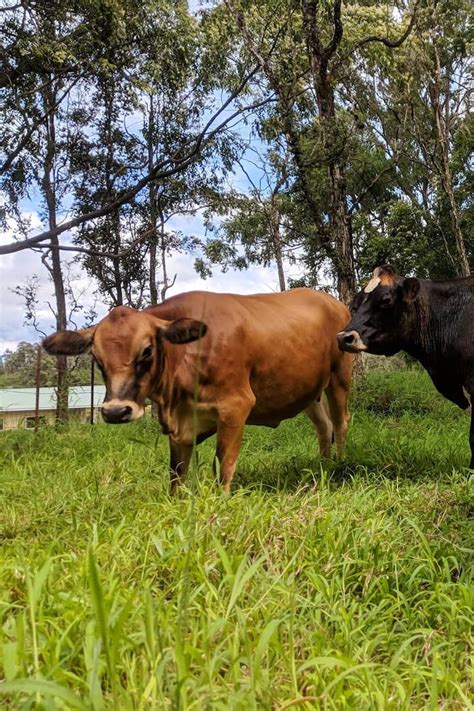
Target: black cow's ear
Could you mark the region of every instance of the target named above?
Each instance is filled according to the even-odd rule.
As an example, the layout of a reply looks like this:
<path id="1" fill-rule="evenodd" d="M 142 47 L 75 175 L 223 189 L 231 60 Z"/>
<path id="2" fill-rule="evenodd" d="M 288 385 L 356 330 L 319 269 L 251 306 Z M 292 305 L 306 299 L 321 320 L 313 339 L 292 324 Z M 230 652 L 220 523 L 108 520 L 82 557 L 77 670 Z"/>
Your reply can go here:
<path id="1" fill-rule="evenodd" d="M 162 330 L 163 337 L 170 342 L 176 344 L 185 344 L 197 340 L 205 335 L 207 331 L 207 326 L 203 322 L 187 318 L 182 318 L 174 321 Z"/>
<path id="2" fill-rule="evenodd" d="M 59 331 L 49 336 L 43 340 L 42 344 L 44 348 L 49 354 L 56 355 L 77 355 L 85 353 L 89 351 L 92 345 L 92 341 L 96 326 L 91 327 L 77 331 Z"/>
<path id="3" fill-rule="evenodd" d="M 416 278 L 409 277 L 404 279 L 402 284 L 404 301 L 408 303 L 412 303 L 417 297 L 419 293 L 421 285 L 420 281 Z"/>

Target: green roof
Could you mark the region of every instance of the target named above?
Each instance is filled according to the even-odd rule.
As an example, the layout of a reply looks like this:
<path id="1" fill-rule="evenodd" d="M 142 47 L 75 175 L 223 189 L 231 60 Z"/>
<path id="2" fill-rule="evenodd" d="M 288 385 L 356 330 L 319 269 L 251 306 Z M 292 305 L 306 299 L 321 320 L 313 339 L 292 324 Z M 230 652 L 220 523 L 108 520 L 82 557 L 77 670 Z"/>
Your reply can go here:
<path id="1" fill-rule="evenodd" d="M 0 412 L 13 411 L 35 411 L 36 388 L 19 388 L 12 387 L 0 389 Z M 89 408 L 91 401 L 91 390 L 90 386 L 74 386 L 69 388 L 69 396 L 68 403 L 70 409 L 74 409 Z M 41 387 L 40 392 L 39 408 L 41 411 L 56 410 L 56 389 L 52 387 Z M 105 385 L 97 385 L 94 389 L 94 406 L 99 407 L 102 403 L 105 397 Z"/>

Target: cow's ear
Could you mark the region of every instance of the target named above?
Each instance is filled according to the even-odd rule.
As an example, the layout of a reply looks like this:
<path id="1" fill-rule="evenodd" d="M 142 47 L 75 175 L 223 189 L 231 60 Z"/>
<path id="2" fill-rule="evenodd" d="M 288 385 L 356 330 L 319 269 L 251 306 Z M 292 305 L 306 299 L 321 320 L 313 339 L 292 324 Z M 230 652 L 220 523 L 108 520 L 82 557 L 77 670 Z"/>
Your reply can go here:
<path id="1" fill-rule="evenodd" d="M 165 339 L 175 344 L 185 344 L 196 340 L 204 336 L 207 331 L 207 326 L 203 322 L 187 318 L 181 318 L 172 322 L 162 330 L 162 334 Z"/>
<path id="2" fill-rule="evenodd" d="M 419 293 L 421 285 L 420 281 L 416 278 L 409 277 L 404 279 L 402 284 L 404 301 L 408 303 L 415 301 Z"/>
<path id="3" fill-rule="evenodd" d="M 59 331 L 49 336 L 43 340 L 42 345 L 49 354 L 56 355 L 77 355 L 85 353 L 90 350 L 96 326 L 91 327 L 77 331 Z"/>

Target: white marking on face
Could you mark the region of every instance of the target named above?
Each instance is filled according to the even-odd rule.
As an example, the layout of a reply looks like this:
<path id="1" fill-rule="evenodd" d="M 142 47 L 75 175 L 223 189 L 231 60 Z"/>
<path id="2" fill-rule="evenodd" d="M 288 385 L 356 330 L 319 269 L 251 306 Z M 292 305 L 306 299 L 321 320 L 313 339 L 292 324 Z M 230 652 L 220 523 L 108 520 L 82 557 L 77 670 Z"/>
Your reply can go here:
<path id="1" fill-rule="evenodd" d="M 364 290 L 365 293 L 369 293 L 375 290 L 375 288 L 379 285 L 381 280 L 378 276 L 373 276 L 366 286 Z"/>

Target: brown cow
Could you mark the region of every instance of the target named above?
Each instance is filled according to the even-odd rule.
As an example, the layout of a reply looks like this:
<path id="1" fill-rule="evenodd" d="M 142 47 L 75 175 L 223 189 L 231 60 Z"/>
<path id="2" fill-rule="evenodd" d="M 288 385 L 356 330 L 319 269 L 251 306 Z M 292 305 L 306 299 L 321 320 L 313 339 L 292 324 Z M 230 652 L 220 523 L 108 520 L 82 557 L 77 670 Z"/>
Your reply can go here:
<path id="1" fill-rule="evenodd" d="M 216 432 L 221 481 L 228 493 L 235 468 L 245 424 L 276 426 L 282 421 L 304 411 L 316 427 L 322 457 L 329 457 L 334 432 L 339 456 L 342 451 L 349 418 L 347 401 L 351 378 L 352 356 L 338 349 L 336 335 L 349 320 L 349 312 L 343 304 L 327 294 L 307 289 L 296 289 L 287 292 L 244 296 L 203 292 L 189 292 L 170 298 L 163 303 L 140 312 L 127 307 L 116 307 L 97 325 L 75 332 L 57 332 L 44 340 L 43 345 L 49 353 L 70 355 L 91 351 L 104 376 L 107 391 L 101 414 L 107 423 L 126 423 L 143 415 L 146 397 L 157 403 L 161 428 L 169 437 L 172 492 L 188 469 L 194 440 L 199 443 Z"/>

